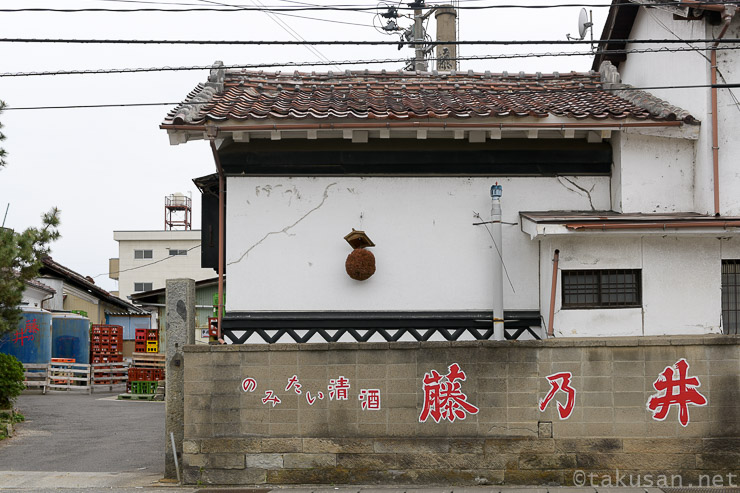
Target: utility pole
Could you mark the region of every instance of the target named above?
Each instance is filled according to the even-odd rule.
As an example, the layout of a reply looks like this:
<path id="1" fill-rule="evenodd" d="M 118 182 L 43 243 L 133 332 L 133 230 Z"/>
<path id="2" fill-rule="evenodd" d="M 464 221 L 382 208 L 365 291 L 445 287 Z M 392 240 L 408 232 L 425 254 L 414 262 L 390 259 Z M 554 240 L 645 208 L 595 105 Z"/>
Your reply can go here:
<path id="1" fill-rule="evenodd" d="M 414 19 L 413 36 L 415 52 L 415 58 L 414 67 L 416 71 L 427 71 L 427 64 L 425 59 L 424 46 L 424 32 L 423 25 L 424 15 L 422 9 L 425 7 L 424 0 L 415 0 L 414 2 L 408 5 L 414 8 Z"/>
<path id="2" fill-rule="evenodd" d="M 415 50 L 414 58 L 407 61 L 406 70 L 423 71 L 429 71 L 427 57 L 435 48 L 428 42 L 424 24 L 434 12 L 437 20 L 437 41 L 450 42 L 454 44 L 438 45 L 436 56 L 437 60 L 436 69 L 448 71 L 457 69 L 457 45 L 453 43 L 457 41 L 457 10 L 453 4 L 445 4 L 438 6 L 432 6 L 425 12 L 426 7 L 425 0 L 414 0 L 407 4 L 414 12 L 413 25 L 405 29 L 398 26 L 396 20 L 400 17 L 396 7 L 387 7 L 386 13 L 378 13 L 377 15 L 388 20 L 385 25 L 377 29 L 388 34 L 400 32 L 398 48 L 411 47 Z"/>

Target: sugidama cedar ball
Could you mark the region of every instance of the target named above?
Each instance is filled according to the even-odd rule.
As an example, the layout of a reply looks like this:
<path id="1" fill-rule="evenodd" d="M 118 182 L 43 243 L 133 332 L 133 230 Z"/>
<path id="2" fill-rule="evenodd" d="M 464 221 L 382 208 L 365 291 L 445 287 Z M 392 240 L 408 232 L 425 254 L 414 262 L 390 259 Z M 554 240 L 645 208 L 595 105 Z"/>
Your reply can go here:
<path id="1" fill-rule="evenodd" d="M 366 249 L 362 248 L 355 248 L 348 256 L 345 263 L 346 272 L 351 278 L 359 281 L 363 281 L 371 277 L 375 272 L 376 268 L 374 255 Z"/>

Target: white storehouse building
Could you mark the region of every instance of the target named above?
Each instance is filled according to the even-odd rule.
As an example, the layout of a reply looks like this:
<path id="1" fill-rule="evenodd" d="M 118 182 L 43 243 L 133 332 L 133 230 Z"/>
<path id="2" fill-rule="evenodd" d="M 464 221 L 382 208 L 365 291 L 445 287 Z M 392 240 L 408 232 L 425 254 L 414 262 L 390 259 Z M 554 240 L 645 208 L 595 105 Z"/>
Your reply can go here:
<path id="1" fill-rule="evenodd" d="M 622 60 L 602 56 L 591 73 L 536 73 L 357 71 L 318 73 L 225 71 L 218 62 L 210 74 L 163 122 L 172 144 L 211 139 L 217 174 L 196 179 L 212 217 L 218 218 L 219 172 L 225 183 L 221 190 L 225 205 L 223 267 L 230 278 L 222 329 L 226 342 L 280 341 L 419 340 L 491 338 L 503 312 L 506 338 L 659 335 L 737 333 L 737 266 L 740 262 L 740 179 L 733 156 L 739 143 L 733 141 L 740 115 L 728 90 L 720 90 L 719 124 L 712 125 L 707 42 L 693 52 L 627 54 Z M 667 25 L 691 39 L 716 38 L 722 26 L 715 18 L 730 18 L 727 36 L 737 37 L 740 21 L 721 10 L 688 9 L 691 20 L 677 20 L 673 13 L 616 0 L 604 35 L 613 39 L 668 38 L 658 26 Z M 347 257 L 353 250 L 344 237 L 354 230 L 363 231 L 374 245 L 375 272 L 360 282 L 348 276 Z M 204 242 L 206 267 L 218 268 L 218 220 L 214 219 Z M 732 74 L 738 54 L 719 52 L 719 71 Z M 629 29 L 615 20 L 623 3 L 636 12 Z M 493 184 L 502 187 L 500 222 L 492 213 L 499 203 L 490 196 Z M 643 89 L 671 85 L 698 86 L 681 90 Z M 713 129 L 719 132 L 719 146 L 712 145 Z M 713 147 L 719 147 L 717 166 L 713 164 Z"/>

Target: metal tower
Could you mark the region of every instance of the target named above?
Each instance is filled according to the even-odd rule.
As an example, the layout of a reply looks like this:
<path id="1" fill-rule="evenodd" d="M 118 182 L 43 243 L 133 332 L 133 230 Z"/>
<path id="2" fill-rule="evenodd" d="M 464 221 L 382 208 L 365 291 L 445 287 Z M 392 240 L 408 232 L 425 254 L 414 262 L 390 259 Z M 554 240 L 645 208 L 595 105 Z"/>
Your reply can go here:
<path id="1" fill-rule="evenodd" d="M 180 193 L 176 193 L 165 197 L 165 211 L 164 230 L 192 230 L 192 198 Z"/>

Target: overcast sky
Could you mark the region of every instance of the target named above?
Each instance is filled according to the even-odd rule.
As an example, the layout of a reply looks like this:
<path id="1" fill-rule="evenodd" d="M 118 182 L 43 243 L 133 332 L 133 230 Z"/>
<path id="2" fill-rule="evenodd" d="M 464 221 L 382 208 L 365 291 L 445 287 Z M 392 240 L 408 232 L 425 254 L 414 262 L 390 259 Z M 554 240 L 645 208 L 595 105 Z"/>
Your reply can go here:
<path id="1" fill-rule="evenodd" d="M 200 199 L 191 179 L 215 172 L 208 144 L 201 141 L 170 147 L 166 132 L 157 128 L 173 104 L 159 106 L 91 109 L 6 110 L 0 117 L 7 138 L 1 145 L 8 153 L 8 166 L 0 172 L 0 219 L 8 209 L 5 226 L 18 230 L 39 225 L 41 214 L 55 206 L 61 209 L 61 239 L 52 246 L 54 260 L 82 274 L 94 277 L 97 284 L 108 290 L 117 290 L 117 282 L 108 278 L 108 259 L 119 255 L 113 236 L 115 230 L 163 230 L 165 196 L 174 192 L 192 193 L 194 201 L 194 229 L 200 229 Z M 221 59 L 226 65 L 318 61 L 318 56 L 302 46 L 74 45 L 0 42 L 0 97 L 10 108 L 131 103 L 177 103 L 208 76 L 207 70 L 127 74 L 8 77 L 11 73 L 79 69 L 204 66 Z M 292 40 L 292 36 L 263 11 L 227 13 L 0 13 L 1 38 L 263 40 Z M 461 40 L 566 40 L 566 34 L 576 35 L 580 6 L 567 8 L 462 10 L 459 15 Z M 281 20 L 306 40 L 395 40 L 376 31 L 373 27 L 374 14 L 361 12 L 305 11 L 292 14 L 320 18 L 315 20 L 281 16 Z M 571 56 L 468 61 L 461 61 L 461 70 L 525 72 L 589 71 L 593 57 Z M 52 8 L 180 8 L 217 3 L 198 0 L 151 0 L 147 2 L 102 0 L 70 1 L 0 0 L 0 9 L 41 7 Z M 321 46 L 317 48 L 329 61 L 411 58 L 412 49 L 397 50 L 396 46 Z M 462 46 L 460 56 L 571 51 L 588 51 L 588 46 Z M 540 5 L 560 3 L 552 0 L 461 0 L 461 5 Z M 252 6 L 261 1 L 264 6 L 297 7 L 295 0 L 221 0 L 223 4 Z M 370 0 L 302 0 L 323 5 L 378 5 Z M 594 37 L 600 36 L 608 8 L 593 7 Z M 402 62 L 379 65 L 340 65 L 343 69 L 400 69 Z M 328 71 L 336 67 L 305 67 L 300 70 Z M 590 5 L 608 5 L 610 0 L 589 0 Z M 428 25 L 429 34 L 435 35 L 434 19 Z M 412 21 L 402 18 L 398 23 L 405 27 Z"/>

